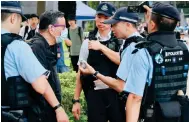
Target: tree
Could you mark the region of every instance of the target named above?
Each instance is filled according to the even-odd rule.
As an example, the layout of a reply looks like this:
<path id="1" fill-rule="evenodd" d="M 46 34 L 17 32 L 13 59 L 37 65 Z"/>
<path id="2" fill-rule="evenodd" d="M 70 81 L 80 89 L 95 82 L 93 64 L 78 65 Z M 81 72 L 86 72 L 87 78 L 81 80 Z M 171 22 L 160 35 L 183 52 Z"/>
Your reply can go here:
<path id="1" fill-rule="evenodd" d="M 68 16 L 74 16 L 75 18 L 76 14 L 76 1 L 59 1 L 58 4 L 58 10 L 62 12 L 64 12 L 66 21 L 66 26 L 68 27 L 69 26 L 68 23 L 67 18 L 68 20 Z"/>
<path id="2" fill-rule="evenodd" d="M 96 10 L 96 9 L 100 2 L 98 1 L 88 1 L 88 3 L 87 3 L 89 7 L 90 7 Z"/>

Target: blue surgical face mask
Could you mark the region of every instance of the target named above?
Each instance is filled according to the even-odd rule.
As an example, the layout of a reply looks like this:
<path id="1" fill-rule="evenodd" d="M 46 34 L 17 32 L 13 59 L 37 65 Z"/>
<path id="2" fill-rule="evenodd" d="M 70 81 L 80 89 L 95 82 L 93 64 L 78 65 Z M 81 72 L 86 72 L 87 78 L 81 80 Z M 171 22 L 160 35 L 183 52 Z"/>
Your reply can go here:
<path id="1" fill-rule="evenodd" d="M 61 35 L 57 37 L 56 38 L 56 43 L 60 43 L 64 40 L 69 38 L 67 37 L 68 35 L 68 29 L 66 27 L 61 33 Z"/>

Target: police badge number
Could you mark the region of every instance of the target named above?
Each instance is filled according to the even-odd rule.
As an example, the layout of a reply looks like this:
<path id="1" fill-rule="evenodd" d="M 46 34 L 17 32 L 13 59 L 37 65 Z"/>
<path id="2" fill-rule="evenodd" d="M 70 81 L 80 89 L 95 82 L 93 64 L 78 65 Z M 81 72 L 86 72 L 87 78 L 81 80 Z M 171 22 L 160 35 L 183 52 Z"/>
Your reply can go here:
<path id="1" fill-rule="evenodd" d="M 156 54 L 155 56 L 155 60 L 157 64 L 162 64 L 163 62 L 163 56 L 160 54 Z"/>

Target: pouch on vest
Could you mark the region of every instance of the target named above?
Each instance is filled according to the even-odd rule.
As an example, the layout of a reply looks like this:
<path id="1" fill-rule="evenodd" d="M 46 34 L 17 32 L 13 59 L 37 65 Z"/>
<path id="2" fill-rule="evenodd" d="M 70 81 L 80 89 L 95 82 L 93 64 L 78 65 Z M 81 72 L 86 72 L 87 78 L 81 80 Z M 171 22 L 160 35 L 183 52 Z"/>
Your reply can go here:
<path id="1" fill-rule="evenodd" d="M 164 118 L 169 118 L 167 119 L 172 118 L 179 118 L 181 115 L 181 107 L 179 102 L 177 101 L 172 101 L 168 102 L 163 102 L 159 103 L 160 108 L 162 115 Z"/>
<path id="2" fill-rule="evenodd" d="M 95 78 L 91 75 L 82 75 L 82 73 L 80 77 L 82 86 L 84 93 L 85 97 L 87 98 L 88 91 L 91 89 L 94 89 L 95 85 L 94 82 L 89 82 L 92 80 L 93 81 L 97 79 Z"/>
<path id="3" fill-rule="evenodd" d="M 30 108 L 28 108 L 32 110 L 29 110 L 27 114 L 28 114 L 27 118 L 28 116 L 28 122 L 45 122 L 45 118 L 44 120 L 45 116 L 44 117 L 45 112 L 41 110 L 39 106 L 35 104 L 32 104 Z"/>
<path id="4" fill-rule="evenodd" d="M 9 88 L 8 97 L 8 105 L 13 109 L 23 109 L 24 107 L 28 107 L 31 103 L 31 99 L 29 94 L 30 88 L 30 84 L 25 81 L 21 76 L 16 76 L 12 77 L 9 77 L 7 80 L 8 90 Z"/>
<path id="5" fill-rule="evenodd" d="M 189 100 L 188 96 L 178 96 L 177 99 L 180 103 L 181 105 L 181 122 L 189 122 Z"/>

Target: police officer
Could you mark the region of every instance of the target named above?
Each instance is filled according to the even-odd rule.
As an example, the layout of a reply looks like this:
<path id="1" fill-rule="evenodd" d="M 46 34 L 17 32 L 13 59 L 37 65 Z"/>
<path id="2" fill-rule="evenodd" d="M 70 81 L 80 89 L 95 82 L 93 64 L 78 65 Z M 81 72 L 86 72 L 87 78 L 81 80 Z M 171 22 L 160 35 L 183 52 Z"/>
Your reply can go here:
<path id="1" fill-rule="evenodd" d="M 34 109 L 30 107 L 35 100 L 30 94 L 32 92 L 36 92 L 42 95 L 54 109 L 56 113 L 56 117 L 58 122 L 68 122 L 68 118 L 64 110 L 61 106 L 56 97 L 52 89 L 47 80 L 47 76 L 45 75 L 47 71 L 39 62 L 36 58 L 28 44 L 23 41 L 21 36 L 17 35 L 20 29 L 20 25 L 24 17 L 21 9 L 20 2 L 12 1 L 2 1 L 1 4 L 1 48 L 2 52 L 1 63 L 2 67 L 1 68 L 1 72 L 2 80 L 1 78 L 2 86 L 2 113 L 11 112 L 11 110 L 23 110 L 27 117 L 28 117 L 27 113 L 29 109 Z M 2 114 L 2 121 L 9 121 L 10 118 L 5 118 Z"/>
<path id="2" fill-rule="evenodd" d="M 145 121 L 153 122 L 154 121 L 162 121 L 169 122 L 178 121 L 180 115 L 179 110 L 180 106 L 176 100 L 175 101 L 177 91 L 180 90 L 186 91 L 186 81 L 188 69 L 188 52 L 187 48 L 183 42 L 178 42 L 174 34 L 174 30 L 177 23 L 180 19 L 179 13 L 177 9 L 170 5 L 166 4 L 159 3 L 155 3 L 151 11 L 146 5 L 145 7 L 148 11 L 146 15 L 147 20 L 148 24 L 148 29 L 149 35 L 146 42 L 138 44 L 128 53 L 126 51 L 123 57 L 126 61 L 122 61 L 117 72 L 117 76 L 122 79 L 126 82 L 123 87 L 123 90 L 129 93 L 127 100 L 126 107 L 126 111 L 127 121 L 137 122 L 139 117 L 141 103 L 143 98 L 142 110 L 145 111 L 144 117 Z M 105 83 L 112 82 L 116 80 L 109 77 L 109 78 L 106 77 L 97 72 L 91 67 L 87 64 L 87 69 L 79 68 L 84 73 L 89 73 L 93 74 Z M 168 117 L 171 117 L 171 119 L 164 119 Z M 161 109 L 157 105 L 161 105 Z M 164 110 L 161 114 L 160 110 Z M 178 112 L 171 112 L 176 111 Z"/>
<path id="3" fill-rule="evenodd" d="M 115 14 L 111 19 L 104 21 L 104 23 L 113 25 L 112 26 L 112 30 L 115 36 L 120 39 L 125 39 L 125 41 L 123 45 L 123 47 L 120 51 L 121 62 L 120 64 L 121 66 L 126 67 L 126 66 L 128 67 L 131 65 L 122 63 L 125 62 L 128 57 L 128 53 L 129 55 L 133 50 L 136 43 L 144 40 L 141 36 L 137 30 L 136 25 L 136 24 L 138 21 L 138 15 L 135 13 L 130 13 L 128 12 L 126 7 L 121 7 L 123 8 L 118 9 Z M 98 78 L 101 80 L 106 84 L 112 88 L 119 92 L 122 92 L 124 87 L 125 81 L 124 82 L 125 76 L 123 75 L 121 76 L 119 76 L 118 79 L 114 79 L 110 77 L 105 77 L 102 79 Z M 92 73 L 93 69 L 88 65 L 90 67 L 88 67 L 90 71 L 89 72 Z M 105 47 L 103 47 L 99 45 L 100 49 L 106 50 Z M 120 65 L 119 67 L 117 72 L 117 76 L 120 72 Z M 83 73 L 89 73 L 87 72 L 89 71 L 82 70 Z M 133 56 L 131 56 L 128 58 L 133 58 Z M 116 57 L 117 60 L 118 55 L 117 58 L 114 54 L 114 58 Z M 118 59 L 120 59 L 119 57 Z"/>
<path id="4" fill-rule="evenodd" d="M 80 106 L 79 99 L 81 91 L 83 88 L 86 99 L 88 108 L 87 107 L 88 117 L 88 121 L 91 122 L 107 122 L 108 120 L 111 122 L 120 122 L 124 121 L 125 117 L 124 108 L 124 104 L 122 107 L 121 101 L 117 98 L 118 95 L 116 91 L 110 88 L 99 80 L 95 79 L 92 75 L 87 75 L 85 76 L 81 74 L 79 69 L 77 76 L 75 93 L 73 101 L 73 107 L 72 111 L 76 119 L 79 119 L 80 111 Z M 111 27 L 110 25 L 106 25 L 101 22 L 103 22 L 109 18 L 115 13 L 115 9 L 111 4 L 107 3 L 102 3 L 97 7 L 97 11 L 95 19 L 97 28 L 89 34 L 89 39 L 84 41 L 82 44 L 80 52 L 79 60 L 84 60 L 91 64 L 95 69 L 99 70 L 102 74 L 114 77 L 117 69 L 117 65 L 116 64 L 112 62 L 111 58 L 110 58 L 100 50 L 96 50 L 92 47 L 97 43 L 100 43 L 112 50 L 116 52 L 120 51 L 119 50 L 119 44 L 117 44 L 117 40 L 113 35 L 111 31 Z M 80 77 L 81 75 L 81 79 L 80 81 Z"/>

